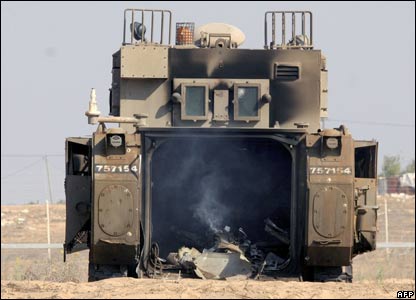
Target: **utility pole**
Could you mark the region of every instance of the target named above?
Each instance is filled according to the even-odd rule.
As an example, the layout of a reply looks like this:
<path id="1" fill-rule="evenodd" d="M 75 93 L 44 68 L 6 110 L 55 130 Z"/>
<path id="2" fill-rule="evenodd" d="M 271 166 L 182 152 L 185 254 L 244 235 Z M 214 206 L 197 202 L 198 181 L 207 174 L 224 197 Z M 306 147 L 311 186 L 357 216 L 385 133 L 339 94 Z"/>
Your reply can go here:
<path id="1" fill-rule="evenodd" d="M 49 168 L 47 155 L 44 156 L 48 182 L 49 198 L 49 199 L 50 200 L 46 199 L 46 205 L 47 225 L 47 232 L 48 252 L 48 258 L 50 264 L 51 262 L 51 258 L 50 239 L 50 223 L 49 204 L 49 200 L 51 204 L 53 203 L 52 196 L 51 184 Z"/>

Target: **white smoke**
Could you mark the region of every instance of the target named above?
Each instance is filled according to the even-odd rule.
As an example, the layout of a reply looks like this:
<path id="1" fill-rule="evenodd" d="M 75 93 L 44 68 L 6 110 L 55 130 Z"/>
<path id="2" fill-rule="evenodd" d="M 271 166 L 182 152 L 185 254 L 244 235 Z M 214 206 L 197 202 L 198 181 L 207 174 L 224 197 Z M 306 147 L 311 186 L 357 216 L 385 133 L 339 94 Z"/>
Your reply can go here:
<path id="1" fill-rule="evenodd" d="M 201 199 L 196 199 L 196 203 L 194 207 L 194 212 L 193 217 L 198 219 L 202 223 L 208 225 L 210 229 L 214 232 L 216 232 L 221 229 L 226 225 L 226 219 L 229 213 L 229 208 L 224 204 L 219 201 L 219 191 L 223 189 L 224 185 L 228 185 L 228 180 L 227 180 L 216 173 L 211 174 L 206 176 L 201 180 L 201 184 L 200 188 L 203 193 Z"/>

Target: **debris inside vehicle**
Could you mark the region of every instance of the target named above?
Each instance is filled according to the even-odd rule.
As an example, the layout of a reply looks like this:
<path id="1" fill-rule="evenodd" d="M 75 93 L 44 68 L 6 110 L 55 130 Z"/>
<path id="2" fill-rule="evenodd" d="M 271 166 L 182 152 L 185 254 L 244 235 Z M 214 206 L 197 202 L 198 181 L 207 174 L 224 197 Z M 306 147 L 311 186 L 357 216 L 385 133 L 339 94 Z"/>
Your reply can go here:
<path id="1" fill-rule="evenodd" d="M 214 233 L 214 238 L 215 244 L 211 248 L 200 251 L 194 248 L 182 247 L 176 253 L 170 252 L 166 259 L 156 258 L 164 264 L 159 265 L 159 271 L 168 270 L 180 271 L 183 274 L 193 274 L 202 279 L 228 279 L 226 280 L 239 279 L 258 278 L 262 272 L 277 271 L 283 268 L 287 264 L 288 260 L 283 258 L 272 252 L 265 252 L 257 248 L 257 244 L 251 244 L 251 242 L 242 228 L 238 228 L 238 236 L 234 235 L 229 226 L 225 226 L 222 230 L 219 230 Z M 265 223 L 272 223 L 268 218 Z"/>

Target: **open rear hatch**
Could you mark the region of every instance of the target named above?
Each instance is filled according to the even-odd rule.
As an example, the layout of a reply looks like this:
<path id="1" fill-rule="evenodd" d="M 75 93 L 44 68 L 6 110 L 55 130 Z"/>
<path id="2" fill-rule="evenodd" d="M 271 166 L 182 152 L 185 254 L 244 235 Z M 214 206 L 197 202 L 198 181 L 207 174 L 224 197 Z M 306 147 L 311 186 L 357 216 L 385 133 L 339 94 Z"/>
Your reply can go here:
<path id="1" fill-rule="evenodd" d="M 287 265 L 290 259 L 292 221 L 293 181 L 295 145 L 302 135 L 299 131 L 288 133 L 275 130 L 213 130 L 208 131 L 203 129 L 176 129 L 168 130 L 146 129 L 142 132 L 143 178 L 143 189 L 144 251 L 143 262 L 146 270 L 168 259 L 166 264 L 178 264 L 178 253 L 182 247 L 193 248 L 206 256 L 204 260 L 212 259 L 207 253 L 239 253 L 247 259 L 257 271 L 278 270 Z M 218 254 L 211 254 L 214 260 L 224 258 L 229 265 L 231 257 L 222 257 Z M 172 255 L 176 257 L 176 261 L 172 261 Z"/>

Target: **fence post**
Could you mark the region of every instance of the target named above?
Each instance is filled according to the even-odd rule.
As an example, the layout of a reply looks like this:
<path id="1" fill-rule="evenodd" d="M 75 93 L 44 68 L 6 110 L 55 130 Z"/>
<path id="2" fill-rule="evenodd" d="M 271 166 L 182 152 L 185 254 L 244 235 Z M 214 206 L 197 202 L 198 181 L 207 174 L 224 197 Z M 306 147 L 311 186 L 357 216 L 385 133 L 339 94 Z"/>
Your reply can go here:
<path id="1" fill-rule="evenodd" d="M 387 244 L 389 240 L 388 231 L 388 214 L 387 201 L 387 197 L 384 197 L 385 213 L 385 240 L 386 244 Z"/>
<path id="2" fill-rule="evenodd" d="M 49 199 L 51 203 L 52 205 L 53 203 L 52 194 L 51 185 L 50 174 L 49 169 L 48 158 L 46 154 L 44 157 L 46 169 L 48 182 L 49 195 Z"/>
<path id="3" fill-rule="evenodd" d="M 51 258 L 50 237 L 50 221 L 49 206 L 49 202 L 47 198 L 46 200 L 46 207 L 47 225 L 47 233 L 48 251 L 48 260 L 50 264 L 51 262 Z"/>
<path id="4" fill-rule="evenodd" d="M 51 204 L 53 203 L 52 196 L 51 184 L 49 168 L 47 155 L 44 156 L 46 170 L 47 174 L 48 184 L 49 196 L 49 200 L 47 198 L 46 200 L 46 204 L 47 224 L 47 232 L 48 252 L 48 259 L 50 265 L 51 263 L 51 258 L 50 239 L 50 222 L 49 205 L 49 201 L 50 199 Z"/>

